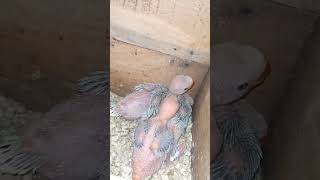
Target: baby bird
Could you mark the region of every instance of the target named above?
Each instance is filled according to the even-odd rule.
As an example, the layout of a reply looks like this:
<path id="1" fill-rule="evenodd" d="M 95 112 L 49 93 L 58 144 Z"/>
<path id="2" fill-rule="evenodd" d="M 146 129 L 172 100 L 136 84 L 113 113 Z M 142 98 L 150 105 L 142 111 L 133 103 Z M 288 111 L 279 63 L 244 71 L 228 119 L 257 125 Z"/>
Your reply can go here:
<path id="1" fill-rule="evenodd" d="M 163 99 L 169 95 L 173 95 L 177 96 L 183 94 L 192 87 L 193 81 L 191 77 L 182 75 L 176 75 L 171 82 L 169 89 L 166 87 L 160 84 L 149 83 L 143 84 L 136 86 L 134 92 L 126 96 L 123 100 L 119 102 L 118 108 L 116 110 L 119 115 L 128 120 L 132 120 L 147 119 L 158 114 L 159 106 Z"/>
<path id="2" fill-rule="evenodd" d="M 28 130 L 24 137 L 4 138 L 3 142 L 0 146 L 0 172 L 8 174 L 23 175 L 36 172 L 42 177 L 52 180 L 86 180 L 90 179 L 95 180 L 106 178 L 105 169 L 106 159 L 107 161 L 108 141 L 107 126 L 106 117 L 107 113 L 105 109 L 107 106 L 104 95 L 87 95 L 72 98 L 54 106 L 47 114 L 46 112 L 42 122 Z"/>
<path id="3" fill-rule="evenodd" d="M 213 68 L 211 82 L 213 90 L 213 102 L 215 106 L 228 104 L 238 100 L 242 98 L 248 94 L 252 90 L 256 87 L 261 84 L 270 73 L 270 65 L 264 58 L 263 54 L 257 49 L 250 46 L 242 45 L 235 43 L 226 43 L 218 45 L 214 46 L 213 60 Z"/>
<path id="4" fill-rule="evenodd" d="M 137 128 L 136 135 L 137 135 L 136 140 L 136 146 L 134 146 L 133 154 L 132 167 L 133 170 L 132 177 L 133 180 L 142 180 L 149 176 L 153 175 L 156 171 L 158 171 L 167 158 L 167 154 L 165 153 L 159 154 L 155 153 L 155 149 L 159 149 L 159 144 L 155 143 L 156 136 L 156 132 L 157 132 L 161 122 L 153 119 L 153 123 L 150 123 L 150 125 L 144 125 L 140 121 L 141 126 L 149 126 L 147 131 L 144 130 L 145 127 L 139 128 Z"/>
<path id="5" fill-rule="evenodd" d="M 256 49 L 251 47 L 233 43 L 225 43 L 214 47 L 215 52 L 213 55 L 215 60 L 213 63 L 213 75 L 212 80 L 214 109 L 213 107 L 214 123 L 218 129 L 215 133 L 215 140 L 213 144 L 215 149 L 213 163 L 211 166 L 211 179 L 231 180 L 246 179 L 251 180 L 259 168 L 262 155 L 258 139 L 264 132 L 266 125 L 263 117 L 250 106 L 244 102 L 237 103 L 240 99 L 244 97 L 253 89 L 263 82 L 270 72 L 270 66 L 261 53 Z"/>
<path id="6" fill-rule="evenodd" d="M 135 143 L 133 154 L 133 179 L 140 180 L 155 173 L 155 172 L 159 170 L 162 164 L 171 157 L 175 156 L 178 148 L 177 141 L 186 127 L 191 116 L 191 104 L 193 104 L 192 98 L 188 96 L 179 95 L 168 93 L 166 97 L 160 102 L 158 114 L 148 119 L 142 119 L 140 120 L 135 132 Z M 172 82 L 170 89 L 171 92 L 177 92 L 180 94 L 186 90 L 180 91 L 178 84 L 182 81 L 184 83 L 184 76 L 177 76 Z M 167 122 L 171 120 L 171 124 Z"/>

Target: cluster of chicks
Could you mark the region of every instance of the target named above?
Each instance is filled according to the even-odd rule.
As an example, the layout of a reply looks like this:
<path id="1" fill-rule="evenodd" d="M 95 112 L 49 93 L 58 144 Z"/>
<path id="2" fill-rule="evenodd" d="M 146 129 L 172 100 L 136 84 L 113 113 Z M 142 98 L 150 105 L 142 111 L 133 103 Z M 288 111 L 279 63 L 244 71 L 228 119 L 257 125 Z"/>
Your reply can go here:
<path id="1" fill-rule="evenodd" d="M 266 122 L 262 115 L 243 99 L 251 90 L 263 83 L 270 72 L 270 66 L 260 51 L 253 47 L 232 43 L 227 43 L 215 46 L 212 77 L 213 119 L 212 123 L 216 123 L 212 131 L 214 134 L 212 138 L 214 143 L 212 144 L 213 156 L 210 169 L 211 179 L 218 180 L 251 180 L 260 178 L 262 154 L 261 145 L 261 140 L 266 136 L 267 126 Z M 166 160 L 172 161 L 182 154 L 183 150 L 182 146 L 178 141 L 192 117 L 192 111 L 193 99 L 185 92 L 190 89 L 193 83 L 191 77 L 179 75 L 174 78 L 168 88 L 158 84 L 142 84 L 137 86 L 134 92 L 125 97 L 118 105 L 117 112 L 125 119 L 138 121 L 134 136 L 135 135 L 132 165 L 133 170 L 132 177 L 135 180 L 140 180 L 155 173 Z"/>
<path id="2" fill-rule="evenodd" d="M 188 125 L 192 117 L 192 110 L 193 100 L 186 92 L 193 86 L 193 81 L 191 77 L 183 75 L 176 75 L 168 88 L 160 84 L 147 83 L 136 86 L 134 92 L 128 95 L 121 100 L 116 108 L 116 112 L 122 117 L 127 120 L 135 120 L 138 124 L 134 133 L 134 142 L 132 162 L 132 179 L 137 180 L 143 179 L 156 173 L 164 163 L 174 161 L 184 153 L 184 144 L 179 141 L 180 137 L 184 134 Z"/>
<path id="3" fill-rule="evenodd" d="M 265 119 L 250 105 L 243 99 L 248 93 L 263 82 L 270 72 L 270 66 L 264 58 L 261 52 L 252 47 L 233 43 L 226 43 L 215 46 L 215 53 L 214 53 L 212 86 L 213 90 L 213 119 L 214 127 L 213 132 L 212 157 L 212 161 L 210 169 L 211 179 L 218 180 L 251 180 L 259 178 L 260 169 L 262 157 L 261 140 L 266 136 L 267 126 Z"/>

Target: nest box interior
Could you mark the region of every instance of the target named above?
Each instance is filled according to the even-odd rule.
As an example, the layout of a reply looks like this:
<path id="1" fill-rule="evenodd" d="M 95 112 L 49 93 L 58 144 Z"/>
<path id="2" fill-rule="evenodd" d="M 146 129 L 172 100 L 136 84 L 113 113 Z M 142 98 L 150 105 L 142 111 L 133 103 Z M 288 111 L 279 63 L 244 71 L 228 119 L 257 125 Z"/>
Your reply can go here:
<path id="1" fill-rule="evenodd" d="M 271 74 L 264 83 L 250 94 L 247 99 L 258 111 L 262 113 L 268 122 L 269 126 L 268 137 L 266 142 L 263 147 L 264 156 L 263 163 L 263 179 L 268 180 L 277 180 L 320 179 L 320 173 L 317 168 L 319 160 L 319 134 L 320 130 L 319 121 L 320 108 L 319 103 L 319 46 L 320 28 L 319 19 L 319 3 L 314 1 L 286 0 L 277 0 L 273 1 L 267 0 L 252 1 L 248 0 L 241 0 L 236 3 L 232 0 L 217 0 L 217 8 L 224 15 L 218 13 L 213 19 L 219 22 L 212 35 L 215 44 L 232 41 L 246 44 L 258 48 L 265 56 L 271 65 Z"/>
<path id="2" fill-rule="evenodd" d="M 250 0 L 241 0 L 242 3 L 225 3 L 228 5 L 215 7 L 227 14 L 232 4 L 238 6 L 230 9 L 237 11 L 212 30 L 214 43 L 235 41 L 253 46 L 261 50 L 271 65 L 272 71 L 266 82 L 251 93 L 247 98 L 265 117 L 269 124 L 268 141 L 263 148 L 264 153 L 263 168 L 264 180 L 287 179 L 293 180 L 308 179 L 320 179 L 320 173 L 317 167 L 320 158 L 319 153 L 320 149 L 319 138 L 320 131 L 319 118 L 320 111 L 319 80 L 319 63 L 320 41 L 319 6 L 308 1 L 290 0 L 260 0 L 261 4 L 257 3 L 250 4 Z M 55 104 L 71 96 L 74 82 L 88 73 L 106 68 L 106 31 L 105 2 L 92 1 L 60 1 L 36 0 L 31 2 L 16 0 L 2 2 L 0 9 L 0 58 L 2 63 L 0 67 L 0 92 L 25 104 L 34 111 L 45 111 Z M 209 89 L 210 39 L 210 0 L 185 1 L 181 0 L 173 1 L 111 0 L 110 37 L 110 83 L 112 91 L 122 96 L 130 92 L 134 85 L 143 82 L 158 82 L 167 85 L 175 74 L 188 74 L 194 79 L 195 85 L 190 92 L 195 100 L 193 119 L 193 137 L 194 145 L 192 166 L 194 179 L 209 179 L 209 128 L 210 118 L 209 104 L 210 93 Z M 224 0 L 224 2 L 236 2 L 233 0 Z M 213 17 L 213 21 L 222 19 Z"/>
<path id="3" fill-rule="evenodd" d="M 18 0 L 3 2 L 0 8 L 0 57 L 2 64 L 0 68 L 0 92 L 7 96 L 25 104 L 30 110 L 46 112 L 54 105 L 70 97 L 75 81 L 93 71 L 106 69 L 106 38 L 110 43 L 110 90 L 119 95 L 123 96 L 130 92 L 135 85 L 145 82 L 157 82 L 167 85 L 176 74 L 186 74 L 193 78 L 195 85 L 189 93 L 195 99 L 193 135 L 195 146 L 193 153 L 193 176 L 197 179 L 209 179 L 209 125 L 210 121 L 209 100 L 210 95 L 209 86 L 210 78 L 209 74 L 210 54 L 210 0 L 182 1 L 151 1 L 111 0 L 110 37 L 106 32 L 105 2 L 69 1 L 39 1 L 25 2 Z M 0 176 L 0 179 L 7 178 L 11 180 L 15 178 Z"/>
<path id="4" fill-rule="evenodd" d="M 121 96 L 125 96 L 132 91 L 134 86 L 146 82 L 154 82 L 161 83 L 168 86 L 170 82 L 175 75 L 182 74 L 191 76 L 195 83 L 192 89 L 188 92 L 195 100 L 195 104 L 193 108 L 193 122 L 192 133 L 194 145 L 192 153 L 192 175 L 194 179 L 209 179 L 210 141 L 210 109 L 210 75 L 209 71 L 210 61 L 210 0 L 182 1 L 144 1 L 140 0 L 136 1 L 112 0 L 110 8 L 110 85 L 111 91 Z"/>

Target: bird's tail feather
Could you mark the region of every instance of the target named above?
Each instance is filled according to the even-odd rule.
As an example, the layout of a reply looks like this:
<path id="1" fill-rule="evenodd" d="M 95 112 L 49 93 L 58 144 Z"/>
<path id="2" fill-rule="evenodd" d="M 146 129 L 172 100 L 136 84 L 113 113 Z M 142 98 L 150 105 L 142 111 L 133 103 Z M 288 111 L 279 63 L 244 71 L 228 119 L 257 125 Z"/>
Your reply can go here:
<path id="1" fill-rule="evenodd" d="M 77 87 L 76 89 L 79 94 L 93 94 L 95 95 L 106 94 L 107 92 L 108 74 L 106 71 L 98 71 L 91 73 L 84 77 L 79 80 L 78 79 Z"/>
<path id="2" fill-rule="evenodd" d="M 22 141 L 20 138 L 16 137 L 7 137 L 2 140 L 2 141 L 0 145 L 0 173 L 16 175 L 23 175 L 27 174 L 31 172 L 35 172 L 38 168 L 42 166 L 45 162 L 38 154 L 34 153 L 27 152 L 23 152 L 22 147 Z"/>

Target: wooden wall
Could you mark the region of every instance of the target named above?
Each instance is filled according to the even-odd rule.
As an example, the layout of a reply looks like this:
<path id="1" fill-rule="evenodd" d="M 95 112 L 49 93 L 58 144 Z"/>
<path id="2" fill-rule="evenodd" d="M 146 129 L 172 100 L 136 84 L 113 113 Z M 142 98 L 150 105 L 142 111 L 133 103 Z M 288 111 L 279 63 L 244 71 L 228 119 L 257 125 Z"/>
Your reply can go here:
<path id="1" fill-rule="evenodd" d="M 252 104 L 271 122 L 268 134 L 270 138 L 266 142 L 264 150 L 263 170 L 264 180 L 300 180 L 298 179 L 311 180 L 320 179 L 320 174 L 318 168 L 320 146 L 319 145 L 319 137 L 320 128 L 319 124 L 320 106 L 319 70 L 320 30 L 319 22 L 317 26 L 316 34 L 311 34 L 314 30 L 314 23 L 318 17 L 314 14 L 303 14 L 300 10 L 294 8 L 272 3 L 272 4 L 257 11 L 255 15 L 243 18 L 231 18 L 222 26 L 215 29 L 214 38 L 216 43 L 235 41 L 251 45 L 258 48 L 264 53 L 266 58 L 271 64 L 271 73 L 266 82 L 252 92 L 247 99 Z M 306 40 L 312 40 L 311 45 L 305 46 Z M 303 49 L 307 50 L 302 57 L 301 57 Z M 299 73 L 295 73 L 298 68 Z"/>
<path id="2" fill-rule="evenodd" d="M 319 163 L 320 159 L 319 151 L 320 153 L 320 123 L 319 119 L 320 113 L 320 60 L 320 21 L 318 20 L 314 34 L 310 38 L 305 47 L 305 50 L 297 66 L 297 73 L 295 78 L 291 81 L 290 85 L 287 89 L 287 95 L 281 113 L 277 116 L 278 120 L 274 124 L 271 135 L 271 143 L 268 147 L 269 153 L 270 153 L 266 159 L 267 166 L 264 179 L 269 180 L 279 179 L 284 180 L 311 180 L 320 179 Z"/>
<path id="3" fill-rule="evenodd" d="M 210 64 L 210 0 L 176 0 L 172 1 L 154 0 L 111 0 L 110 14 L 111 34 L 113 37 L 123 41 L 167 54 L 173 55 L 184 59 L 188 59 L 207 64 Z"/>
<path id="4" fill-rule="evenodd" d="M 138 0 L 139 1 L 125 0 L 112 0 L 110 9 L 111 13 L 110 18 L 111 29 L 110 30 L 110 36 L 112 40 L 110 52 L 110 69 L 111 89 L 120 95 L 124 95 L 131 91 L 134 86 L 142 82 L 160 82 L 168 85 L 173 77 L 177 74 L 186 74 L 191 76 L 195 80 L 195 85 L 191 91 L 191 95 L 195 96 L 209 67 L 210 61 L 210 5 L 210 0 L 182 1 Z"/>
<path id="5" fill-rule="evenodd" d="M 59 1 L 39 0 L 28 1 L 18 0 L 2 1 L 0 9 L 0 91 L 23 102 L 33 109 L 43 111 L 53 104 L 70 95 L 72 83 L 77 79 L 89 72 L 105 68 L 106 64 L 105 43 L 106 29 L 105 2 L 80 0 Z"/>
<path id="6" fill-rule="evenodd" d="M 154 82 L 161 83 L 168 85 L 173 77 L 178 74 L 190 75 L 193 79 L 195 83 L 193 87 L 189 93 L 194 97 L 198 91 L 203 80 L 208 70 L 208 66 L 203 64 L 198 63 L 191 61 L 182 60 L 165 54 L 154 51 L 128 44 L 118 41 L 112 41 L 110 57 L 110 76 L 111 90 L 119 95 L 124 96 L 132 91 L 135 86 L 141 83 L 146 82 Z"/>
<path id="7" fill-rule="evenodd" d="M 193 179 L 198 180 L 209 180 L 210 178 L 210 120 L 210 72 L 208 72 L 202 85 L 199 93 L 195 102 L 194 109 L 193 120 L 193 124 L 192 135 L 194 144 L 192 161 L 192 165 Z"/>
<path id="8" fill-rule="evenodd" d="M 190 75 L 196 83 L 189 93 L 195 98 L 196 105 L 194 107 L 195 114 L 194 116 L 193 137 L 196 144 L 192 154 L 193 158 L 192 165 L 193 179 L 209 179 L 210 144 L 210 96 L 209 77 L 205 78 L 209 70 L 210 60 L 210 0 L 176 0 L 172 1 L 154 0 L 111 0 L 110 36 L 111 40 L 110 57 L 110 72 L 111 90 L 119 95 L 123 96 L 129 93 L 135 85 L 144 82 L 159 82 L 168 85 L 174 76 L 178 74 Z"/>

